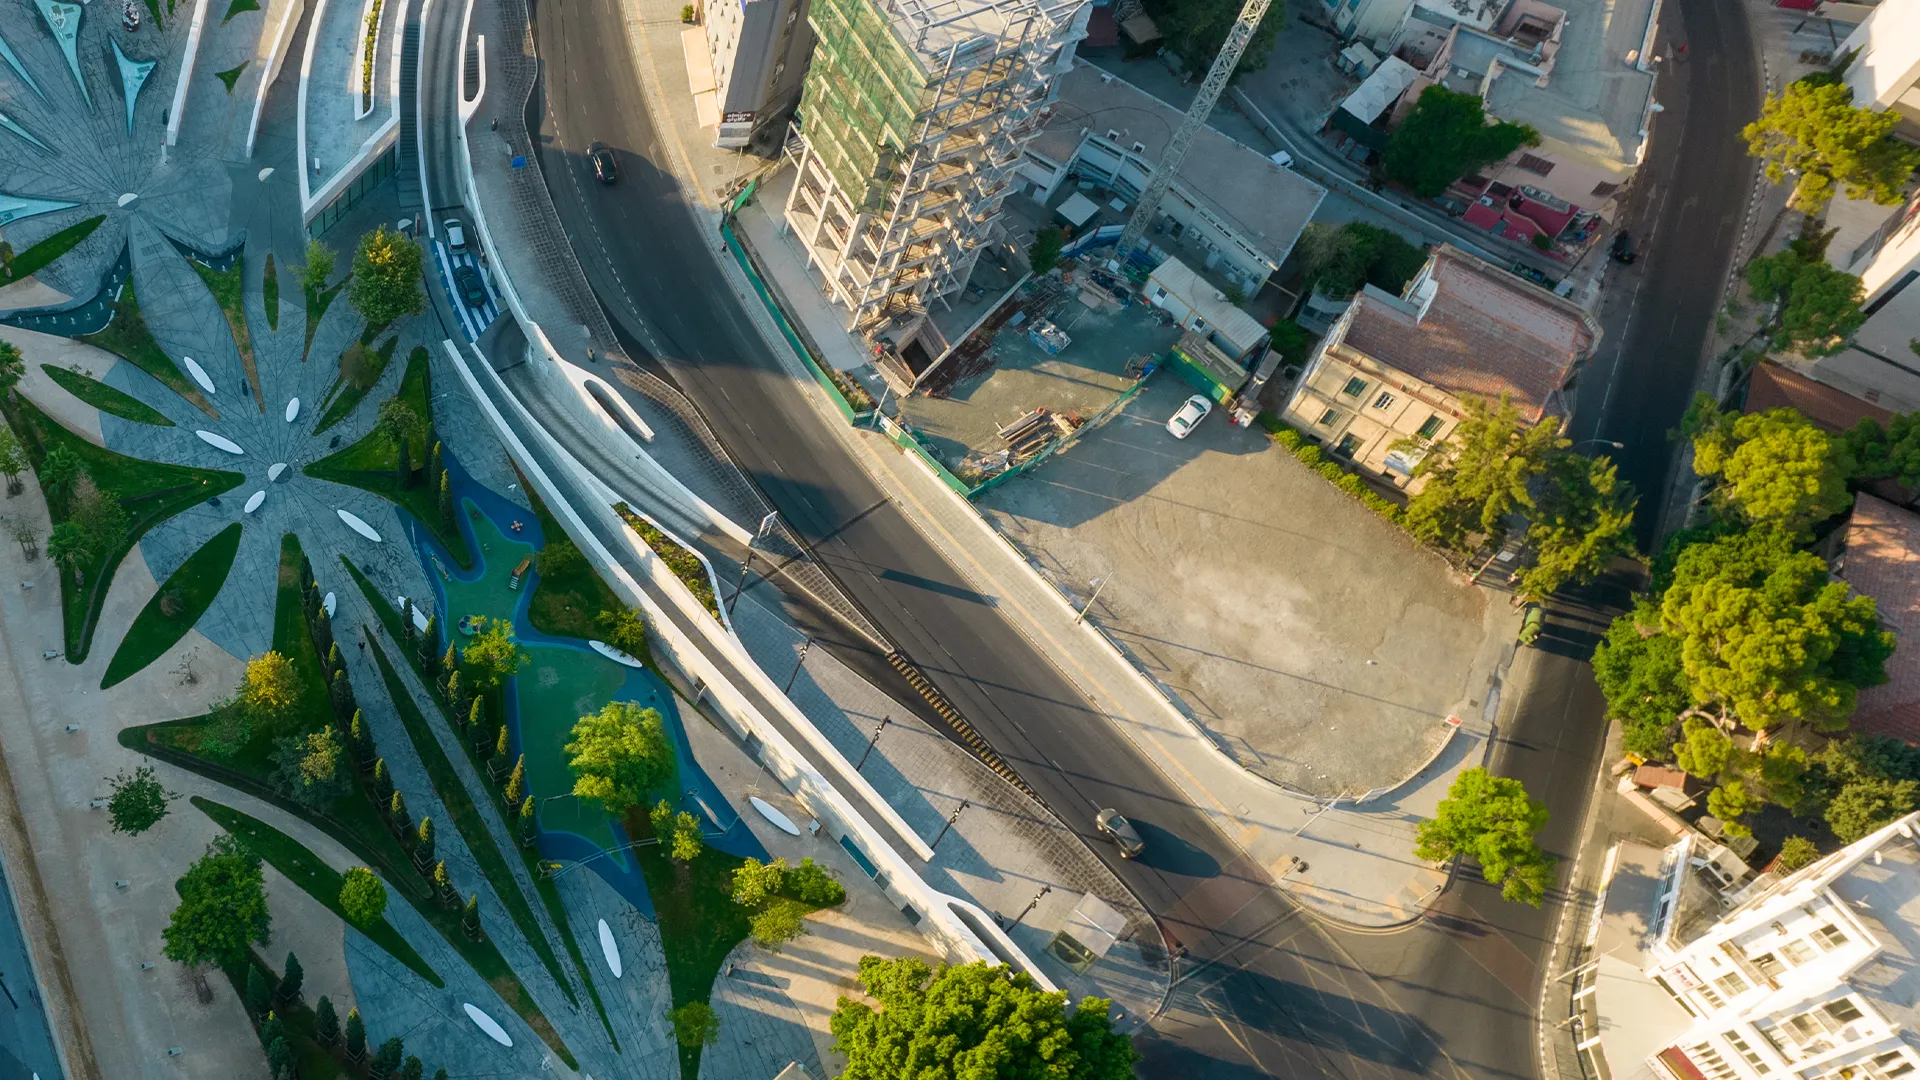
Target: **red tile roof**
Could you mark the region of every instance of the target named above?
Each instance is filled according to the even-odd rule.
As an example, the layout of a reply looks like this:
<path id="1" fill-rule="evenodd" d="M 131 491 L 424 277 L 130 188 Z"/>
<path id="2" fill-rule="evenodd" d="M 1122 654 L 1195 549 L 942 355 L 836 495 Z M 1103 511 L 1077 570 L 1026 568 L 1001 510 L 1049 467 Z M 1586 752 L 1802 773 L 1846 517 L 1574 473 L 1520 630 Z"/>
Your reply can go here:
<path id="1" fill-rule="evenodd" d="M 1434 295 L 1421 316 L 1419 299 L 1388 300 L 1376 291 L 1363 291 L 1355 300 L 1343 345 L 1456 396 L 1495 399 L 1509 393 L 1530 424 L 1549 412 L 1549 399 L 1567 382 L 1576 364 L 1589 354 L 1598 337 L 1594 325 L 1575 304 L 1447 245 L 1436 250 L 1429 265 Z M 1409 285 L 1410 298 L 1418 285 Z"/>
<path id="2" fill-rule="evenodd" d="M 1885 664 L 1889 682 L 1860 692 L 1852 727 L 1856 732 L 1891 736 L 1920 746 L 1920 516 L 1869 494 L 1858 494 L 1846 537 L 1843 576 L 1857 592 L 1875 599 L 1882 624 L 1900 637 L 1894 653 Z"/>
<path id="3" fill-rule="evenodd" d="M 1780 407 L 1792 407 L 1818 426 L 1830 432 L 1849 430 L 1861 419 L 1871 417 L 1885 427 L 1895 415 L 1890 411 L 1805 376 L 1790 368 L 1767 361 L 1755 368 L 1750 378 L 1745 409 L 1749 414 Z"/>

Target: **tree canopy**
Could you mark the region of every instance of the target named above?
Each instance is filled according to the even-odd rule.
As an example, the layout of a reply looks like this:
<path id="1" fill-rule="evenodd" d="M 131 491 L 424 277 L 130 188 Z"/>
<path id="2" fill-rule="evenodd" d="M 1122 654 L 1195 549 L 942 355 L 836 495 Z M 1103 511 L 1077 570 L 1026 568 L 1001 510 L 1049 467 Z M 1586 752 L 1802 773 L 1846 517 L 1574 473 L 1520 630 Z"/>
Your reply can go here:
<path id="1" fill-rule="evenodd" d="M 888 960 L 870 954 L 859 961 L 859 982 L 878 1007 L 842 996 L 830 1020 L 835 1049 L 848 1056 L 841 1080 L 971 1080 L 980 1076 L 1013 1080 L 1132 1080 L 1137 1054 L 1128 1039 L 1112 1029 L 1110 1000 L 1086 997 L 1069 1013 L 1064 992 L 1043 993 L 1026 973 L 980 963 L 934 969 L 915 956 Z"/>
<path id="2" fill-rule="evenodd" d="M 1146 0 L 1146 8 L 1163 35 L 1163 44 L 1183 61 L 1187 70 L 1196 78 L 1205 74 L 1218 55 L 1243 5 L 1236 0 Z M 1264 67 L 1278 32 L 1284 23 L 1284 5 L 1274 4 L 1257 25 L 1232 77 Z"/>
<path id="3" fill-rule="evenodd" d="M 1481 98 L 1475 94 L 1454 92 L 1438 85 L 1428 87 L 1390 136 L 1380 162 L 1383 173 L 1425 199 L 1440 195 L 1460 177 L 1503 159 L 1524 146 L 1538 146 L 1541 140 L 1538 131 L 1527 125 L 1501 121 L 1488 124 Z"/>
<path id="4" fill-rule="evenodd" d="M 528 657 L 515 638 L 511 622 L 504 619 L 482 617 L 474 620 L 475 633 L 461 653 L 463 663 L 462 670 L 470 687 L 482 691 L 496 690 L 511 676 L 523 669 L 528 662 Z"/>
<path id="5" fill-rule="evenodd" d="M 1679 715 L 1692 704 L 1692 692 L 1683 667 L 1678 640 L 1662 632 L 1662 619 L 1658 604 L 1642 596 L 1633 609 L 1614 620 L 1593 655 L 1592 670 L 1609 708 L 1609 715 L 1623 723 L 1623 750 L 1650 759 L 1664 759 L 1671 747 Z"/>
<path id="6" fill-rule="evenodd" d="M 1551 881 L 1555 860 L 1541 850 L 1533 837 L 1547 823 L 1548 813 L 1544 805 L 1529 798 L 1521 781 L 1495 776 L 1478 766 L 1460 773 L 1430 819 L 1419 824 L 1416 833 L 1415 857 L 1438 863 L 1459 855 L 1476 859 L 1487 882 L 1501 886 L 1503 899 L 1539 906 Z"/>
<path id="7" fill-rule="evenodd" d="M 260 860 L 231 836 L 223 834 L 213 840 L 175 886 L 182 899 L 163 931 L 164 956 L 190 967 L 211 963 L 227 965 L 244 961 L 249 945 L 267 943 L 272 919 L 267 904 Z"/>
<path id="8" fill-rule="evenodd" d="M 1839 191 L 1854 199 L 1869 199 L 1888 206 L 1901 202 L 1906 181 L 1920 165 L 1920 152 L 1893 140 L 1889 135 L 1900 119 L 1896 110 L 1881 112 L 1853 106 L 1851 92 L 1842 82 L 1794 81 L 1766 100 L 1760 116 L 1743 130 L 1750 155 L 1762 159 L 1767 177 L 1777 184 L 1797 176 L 1790 204 L 1796 209 L 1815 214 Z"/>
<path id="9" fill-rule="evenodd" d="M 575 780 L 573 795 L 599 802 L 608 812 L 617 816 L 644 802 L 648 794 L 669 784 L 675 773 L 675 755 L 659 712 L 630 701 L 611 701 L 597 713 L 581 717 L 572 728 L 572 739 L 565 748 Z"/>
<path id="10" fill-rule="evenodd" d="M 1746 281 L 1757 298 L 1768 302 L 1784 300 L 1772 338 L 1774 348 L 1791 348 L 1815 357 L 1835 352 L 1866 320 L 1860 306 L 1865 292 L 1860 278 L 1833 268 L 1824 258 L 1807 256 L 1792 248 L 1751 260 L 1746 269 Z"/>
<path id="11" fill-rule="evenodd" d="M 1030 268 L 1035 275 L 1044 275 L 1059 264 L 1065 242 L 1065 233 L 1058 226 L 1048 226 L 1039 230 L 1028 250 L 1028 260 Z"/>
<path id="12" fill-rule="evenodd" d="M 1845 441 L 1834 439 L 1789 407 L 1735 417 L 1718 412 L 1703 394 L 1696 402 L 1683 429 L 1693 431 L 1694 470 L 1699 476 L 1720 478 L 1713 495 L 1720 505 L 1735 510 L 1749 523 L 1762 529 L 1777 529 L 1794 538 L 1809 538 L 1814 525 L 1846 509 L 1853 502 L 1845 484 L 1853 470 Z"/>
<path id="13" fill-rule="evenodd" d="M 1868 481 L 1892 478 L 1906 487 L 1920 487 L 1920 414 L 1910 413 L 1894 416 L 1885 427 L 1872 417 L 1864 417 L 1851 429 L 1840 436 L 1855 480 Z"/>
<path id="14" fill-rule="evenodd" d="M 383 917 L 388 900 L 386 887 L 369 868 L 355 866 L 344 873 L 339 899 L 342 909 L 349 921 L 361 928 L 369 927 Z"/>
<path id="15" fill-rule="evenodd" d="M 156 778 L 153 767 L 142 765 L 129 772 L 123 770 L 111 779 L 112 794 L 107 802 L 113 831 L 136 835 L 154 826 L 167 815 L 170 801 L 179 797 L 178 793 L 167 791 Z"/>
<path id="16" fill-rule="evenodd" d="M 10 396 L 14 389 L 24 376 L 25 368 L 22 353 L 14 343 L 0 341 L 0 392 Z"/>
<path id="17" fill-rule="evenodd" d="M 1329 223 L 1310 223 L 1300 236 L 1296 249 L 1302 257 L 1302 270 L 1310 286 L 1333 298 L 1342 299 L 1353 296 L 1367 283 L 1397 296 L 1425 263 L 1428 254 L 1393 231 L 1364 222 L 1348 222 L 1337 226 Z"/>
<path id="18" fill-rule="evenodd" d="M 1533 553 L 1533 563 L 1520 575 L 1520 593 L 1528 599 L 1543 600 L 1571 581 L 1590 581 L 1606 570 L 1617 557 L 1631 555 L 1636 549 L 1631 535 L 1636 499 L 1631 487 L 1618 479 L 1616 466 L 1607 458 L 1557 452 L 1551 455 L 1525 538 Z"/>
<path id="19" fill-rule="evenodd" d="M 314 732 L 281 738 L 275 745 L 273 782 L 278 789 L 304 806 L 314 809 L 324 809 L 348 789 L 352 767 L 348 760 L 346 749 L 333 726 Z"/>
<path id="20" fill-rule="evenodd" d="M 1467 416 L 1456 425 L 1448 442 L 1431 450 L 1414 469 L 1414 477 L 1424 479 L 1425 486 L 1408 504 L 1404 524 L 1418 538 L 1447 548 L 1465 549 L 1470 535 L 1481 534 L 1496 539 L 1505 535 L 1508 515 L 1535 507 L 1529 485 L 1548 468 L 1550 455 L 1568 448 L 1570 442 L 1560 437 L 1558 418 L 1549 417 L 1530 427 L 1524 424 L 1519 408 L 1504 394 L 1497 406 L 1477 397 L 1465 400 Z"/>
<path id="21" fill-rule="evenodd" d="M 331 277 L 335 264 L 335 255 L 331 248 L 319 241 L 309 239 L 305 251 L 305 261 L 297 274 L 303 290 L 317 292 L 325 288 L 327 280 Z"/>
<path id="22" fill-rule="evenodd" d="M 400 317 L 414 315 L 424 310 L 425 300 L 421 285 L 424 256 L 420 245 L 411 239 L 383 225 L 363 236 L 355 252 L 348 288 L 349 300 L 371 327 L 384 327 Z"/>
<path id="23" fill-rule="evenodd" d="M 300 682 L 289 660 L 278 651 L 270 650 L 249 660 L 246 668 L 241 695 L 246 707 L 265 718 L 282 716 L 297 702 L 301 689 Z"/>

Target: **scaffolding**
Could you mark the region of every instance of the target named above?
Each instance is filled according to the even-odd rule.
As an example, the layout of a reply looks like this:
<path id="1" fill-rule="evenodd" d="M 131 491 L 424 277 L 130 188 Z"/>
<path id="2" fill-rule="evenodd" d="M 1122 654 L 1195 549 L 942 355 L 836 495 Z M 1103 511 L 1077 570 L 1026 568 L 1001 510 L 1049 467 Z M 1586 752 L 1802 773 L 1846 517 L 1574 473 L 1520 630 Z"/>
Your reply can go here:
<path id="1" fill-rule="evenodd" d="M 902 347 L 916 336 L 931 304 L 963 288 L 981 251 L 1000 239 L 999 208 L 1011 186 L 1024 146 L 1038 131 L 1054 77 L 1071 62 L 1071 44 L 1085 34 L 1086 0 L 814 0 L 808 15 L 818 40 L 801 98 L 799 134 L 787 147 L 797 174 L 784 214 L 833 302 L 847 310 L 846 327 L 881 349 Z"/>

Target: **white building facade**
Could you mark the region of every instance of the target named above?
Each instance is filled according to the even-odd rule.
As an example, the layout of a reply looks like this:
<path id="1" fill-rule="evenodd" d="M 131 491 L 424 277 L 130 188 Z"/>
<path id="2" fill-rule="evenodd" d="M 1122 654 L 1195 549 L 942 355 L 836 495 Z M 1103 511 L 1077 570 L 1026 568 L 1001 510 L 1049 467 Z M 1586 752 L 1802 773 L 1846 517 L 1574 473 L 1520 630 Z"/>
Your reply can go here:
<path id="1" fill-rule="evenodd" d="M 779 149 L 787 122 L 797 104 L 814 37 L 806 18 L 807 0 L 704 0 L 702 26 L 695 33 L 704 45 L 711 76 L 711 104 L 696 101 L 702 125 L 715 128 L 715 146 L 734 149 L 756 147 L 771 152 Z"/>

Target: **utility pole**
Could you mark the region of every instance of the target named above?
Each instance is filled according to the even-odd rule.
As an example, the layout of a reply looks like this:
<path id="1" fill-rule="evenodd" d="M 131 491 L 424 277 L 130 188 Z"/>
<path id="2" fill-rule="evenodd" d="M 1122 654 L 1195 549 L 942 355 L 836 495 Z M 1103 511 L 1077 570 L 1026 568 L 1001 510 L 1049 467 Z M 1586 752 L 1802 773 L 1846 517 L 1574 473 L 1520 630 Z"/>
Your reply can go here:
<path id="1" fill-rule="evenodd" d="M 1174 133 L 1137 203 L 1134 212 L 1118 242 L 1117 257 L 1122 260 L 1141 242 L 1159 206 L 1176 176 L 1198 132 L 1202 129 L 1242 56 L 1256 28 L 1270 7 L 1271 0 L 1246 0 L 1181 125 Z"/>

